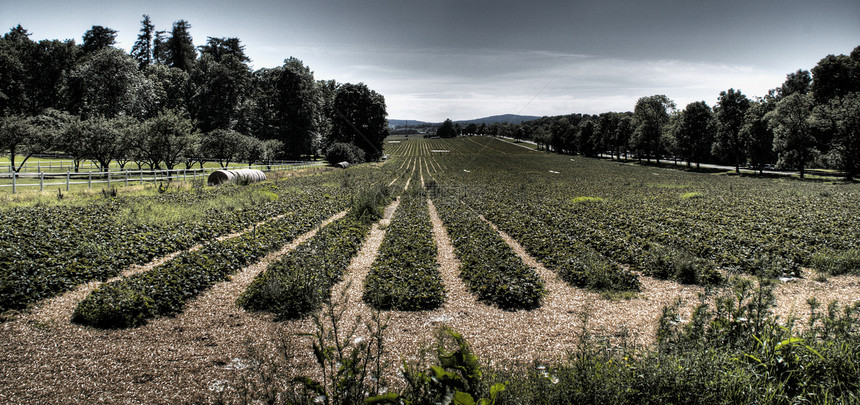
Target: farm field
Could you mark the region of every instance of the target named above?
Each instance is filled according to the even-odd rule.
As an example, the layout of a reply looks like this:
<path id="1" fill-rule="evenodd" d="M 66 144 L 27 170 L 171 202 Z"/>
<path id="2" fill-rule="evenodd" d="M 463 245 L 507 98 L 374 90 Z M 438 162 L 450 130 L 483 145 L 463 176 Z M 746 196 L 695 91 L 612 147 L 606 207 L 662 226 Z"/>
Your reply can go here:
<path id="1" fill-rule="evenodd" d="M 506 371 L 523 366 L 535 374 L 569 360 L 570 353 L 586 350 L 585 340 L 624 354 L 666 344 L 656 336 L 669 307 L 683 325 L 698 305 L 732 293 L 732 277 L 750 281 L 774 280 L 772 313 L 781 321 L 797 316 L 799 328 L 812 329 L 808 299 L 845 306 L 860 303 L 860 184 L 695 173 L 540 152 L 493 138 L 420 139 L 400 137 L 385 146 L 389 161 L 341 170 L 313 171 L 245 187 L 183 188 L 160 194 L 93 198 L 88 204 L 64 203 L 4 208 L 0 232 L 0 402 L 91 403 L 134 403 L 237 402 L 266 395 L 263 384 L 291 393 L 289 380 L 300 375 L 323 382 L 312 348 L 333 330 L 354 332 L 335 339 L 380 353 L 388 389 L 395 392 L 407 385 L 400 373 L 402 363 L 423 364 L 422 349 L 433 346 L 443 325 L 463 335 L 484 367 L 503 380 Z M 512 381 L 507 392 L 521 392 L 523 382 Z"/>

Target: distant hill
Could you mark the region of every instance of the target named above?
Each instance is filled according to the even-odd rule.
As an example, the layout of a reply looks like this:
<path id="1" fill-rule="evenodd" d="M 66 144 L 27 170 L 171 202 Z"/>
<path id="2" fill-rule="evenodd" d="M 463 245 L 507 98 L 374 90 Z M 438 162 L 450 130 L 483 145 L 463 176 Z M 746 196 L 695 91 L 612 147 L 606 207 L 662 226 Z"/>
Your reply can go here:
<path id="1" fill-rule="evenodd" d="M 408 126 L 411 127 L 422 126 L 431 124 L 431 123 L 420 121 L 413 120 L 393 119 L 388 119 L 389 126 L 399 128 Z"/>
<path id="2" fill-rule="evenodd" d="M 505 123 L 518 124 L 523 122 L 535 120 L 542 117 L 536 116 L 527 116 L 512 114 L 506 114 L 504 115 L 498 115 L 470 120 L 454 121 L 457 123 L 468 125 L 473 123 L 477 125 L 485 124 L 489 125 L 495 123 Z"/>
<path id="3" fill-rule="evenodd" d="M 462 125 L 467 125 L 473 123 L 477 125 L 485 124 L 489 125 L 495 123 L 514 123 L 518 124 L 524 122 L 538 119 L 543 117 L 535 116 L 527 116 L 512 114 L 505 114 L 503 115 L 498 115 L 476 119 L 455 121 L 455 123 L 459 123 Z M 431 125 L 437 125 L 442 123 L 432 123 L 414 120 L 392 119 L 388 120 L 390 126 L 399 128 L 408 126 L 413 127 Z"/>

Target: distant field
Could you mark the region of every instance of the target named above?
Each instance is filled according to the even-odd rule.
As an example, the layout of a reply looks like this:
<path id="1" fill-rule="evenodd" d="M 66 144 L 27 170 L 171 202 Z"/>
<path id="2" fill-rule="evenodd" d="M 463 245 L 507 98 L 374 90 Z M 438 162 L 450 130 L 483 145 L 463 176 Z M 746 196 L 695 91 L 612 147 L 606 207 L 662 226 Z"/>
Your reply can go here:
<path id="1" fill-rule="evenodd" d="M 378 355 L 388 390 L 409 394 L 399 366 L 405 362 L 421 373 L 430 368 L 420 349 L 433 346 L 443 326 L 463 334 L 477 358 L 451 356 L 442 368 L 450 371 L 454 360 L 485 368 L 468 389 L 474 395 L 488 397 L 495 382 L 507 384 L 500 403 L 532 402 L 537 398 L 591 398 L 570 395 L 596 389 L 623 404 L 694 391 L 730 402 L 765 402 L 774 397 L 797 401 L 823 394 L 850 399 L 856 383 L 860 336 L 852 311 L 815 312 L 806 301 L 852 305 L 860 301 L 860 183 L 702 173 L 535 151 L 531 146 L 483 137 L 445 139 L 393 136 L 384 143 L 388 161 L 344 169 L 310 170 L 247 186 L 178 185 L 160 193 L 151 187 L 122 190 L 114 197 L 80 191 L 59 201 L 56 188 L 7 200 L 0 231 L 0 392 L 20 402 L 86 402 L 95 391 L 116 402 L 236 402 L 245 393 L 260 400 L 269 386 L 284 390 L 282 399 L 301 391 L 293 377 L 304 376 L 322 382 L 313 344 L 329 344 L 330 373 L 362 364 L 341 356 L 357 346 L 365 349 L 357 357 Z M 800 320 L 796 329 L 783 327 L 791 316 Z M 332 337 L 347 330 L 360 318 L 353 335 Z M 427 396 L 436 388 L 424 373 Z M 366 397 L 372 390 L 370 381 L 358 391 Z M 341 387 L 357 383 L 342 376 Z"/>

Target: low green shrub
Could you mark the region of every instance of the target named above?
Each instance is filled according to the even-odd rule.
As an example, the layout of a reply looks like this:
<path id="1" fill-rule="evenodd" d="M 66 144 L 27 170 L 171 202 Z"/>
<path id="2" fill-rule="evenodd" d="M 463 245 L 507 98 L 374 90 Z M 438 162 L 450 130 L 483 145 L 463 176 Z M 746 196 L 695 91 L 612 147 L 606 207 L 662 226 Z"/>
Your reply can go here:
<path id="1" fill-rule="evenodd" d="M 351 143 L 335 142 L 326 149 L 325 153 L 326 161 L 333 165 L 345 161 L 351 164 L 365 163 L 365 151 Z"/>
<path id="2" fill-rule="evenodd" d="M 351 259 L 358 251 L 370 228 L 371 222 L 360 220 L 352 213 L 326 226 L 316 235 L 279 260 L 270 264 L 265 272 L 261 273 L 242 294 L 237 301 L 239 305 L 250 311 L 264 311 L 274 313 L 279 319 L 292 319 L 304 316 L 316 309 L 330 298 L 331 288 L 341 279 Z"/>
<path id="3" fill-rule="evenodd" d="M 643 252 L 643 258 L 638 267 L 647 275 L 661 279 L 670 279 L 685 284 L 714 285 L 722 282 L 722 277 L 712 264 L 705 260 L 691 255 L 685 251 L 655 244 L 649 244 Z"/>

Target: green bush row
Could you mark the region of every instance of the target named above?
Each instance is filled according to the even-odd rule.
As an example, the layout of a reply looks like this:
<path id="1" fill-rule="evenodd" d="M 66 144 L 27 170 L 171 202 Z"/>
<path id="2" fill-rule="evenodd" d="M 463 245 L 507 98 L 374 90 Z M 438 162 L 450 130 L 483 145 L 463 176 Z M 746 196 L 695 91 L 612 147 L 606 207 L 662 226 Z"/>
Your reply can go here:
<path id="1" fill-rule="evenodd" d="M 118 328 L 139 326 L 155 316 L 173 314 L 181 311 L 186 301 L 205 291 L 215 283 L 226 280 L 229 276 L 243 267 L 258 260 L 268 253 L 278 249 L 290 240 L 314 227 L 327 217 L 344 208 L 344 202 L 316 193 L 307 193 L 293 201 L 293 210 L 284 217 L 265 224 L 236 238 L 207 244 L 197 251 L 186 252 L 152 270 L 103 285 L 88 295 L 76 308 L 73 315 L 73 322 L 104 328 Z"/>
<path id="2" fill-rule="evenodd" d="M 323 228 L 313 237 L 280 259 L 270 264 L 265 272 L 261 273 L 242 294 L 236 302 L 248 311 L 264 311 L 274 313 L 279 319 L 292 319 L 301 317 L 313 311 L 329 300 L 332 287 L 341 280 L 353 256 L 357 253 L 373 222 L 379 218 L 382 212 L 380 207 L 391 199 L 387 187 L 379 187 L 360 193 L 353 198 L 353 206 L 347 215 Z"/>
<path id="3" fill-rule="evenodd" d="M 275 184 L 253 186 L 256 191 L 272 193 L 276 200 L 253 205 L 253 209 L 229 210 L 207 210 L 187 219 L 162 223 L 133 223 L 123 218 L 124 213 L 137 210 L 168 209 L 175 207 L 185 211 L 194 211 L 186 207 L 205 206 L 208 201 L 219 198 L 243 199 L 249 191 L 233 187 L 227 188 L 172 192 L 148 197 L 120 197 L 91 203 L 85 206 L 40 206 L 12 209 L 3 212 L 4 221 L 0 226 L 0 312 L 22 308 L 30 303 L 57 295 L 92 280 L 104 280 L 116 276 L 132 265 L 145 263 L 170 253 L 188 248 L 209 238 L 247 227 L 283 211 L 290 201 L 285 198 L 277 200 L 277 193 L 283 192 Z M 155 212 L 146 214 L 153 216 L 160 215 Z"/>
<path id="4" fill-rule="evenodd" d="M 638 291 L 640 283 L 636 275 L 618 265 L 580 241 L 576 234 L 571 233 L 568 220 L 560 222 L 543 219 L 552 217 L 536 215 L 526 209 L 503 213 L 499 207 L 493 207 L 492 199 L 483 199 L 483 209 L 487 213 L 487 217 L 503 230 L 521 243 L 527 251 L 549 269 L 557 273 L 561 279 L 577 287 L 608 291 Z"/>
<path id="5" fill-rule="evenodd" d="M 546 293 L 543 282 L 533 269 L 526 266 L 490 225 L 480 219 L 478 215 L 454 198 L 440 198 L 439 203 L 439 214 L 447 229 L 461 264 L 460 276 L 468 287 L 483 301 L 487 301 L 507 310 L 532 309 L 540 307 L 542 298 Z"/>
<path id="6" fill-rule="evenodd" d="M 436 260 L 437 250 L 432 234 L 432 227 L 425 197 L 421 194 L 404 195 L 392 221 L 386 230 L 386 235 L 379 252 L 378 256 L 365 280 L 363 300 L 378 309 L 392 310 L 430 310 L 438 307 L 445 301 L 445 292 Z"/>

